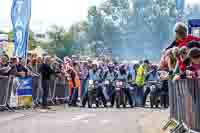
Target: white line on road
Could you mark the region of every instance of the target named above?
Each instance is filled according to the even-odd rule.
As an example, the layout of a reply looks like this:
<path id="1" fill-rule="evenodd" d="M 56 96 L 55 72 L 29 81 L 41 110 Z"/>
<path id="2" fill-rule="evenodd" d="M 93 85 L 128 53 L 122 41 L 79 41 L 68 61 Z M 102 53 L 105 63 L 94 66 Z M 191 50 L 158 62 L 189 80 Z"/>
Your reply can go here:
<path id="1" fill-rule="evenodd" d="M 88 124 L 90 122 L 87 120 L 82 120 L 82 123 Z"/>
<path id="2" fill-rule="evenodd" d="M 82 115 L 78 115 L 73 118 L 72 117 L 72 121 L 77 121 L 85 119 L 91 117 L 95 117 L 97 115 L 95 114 L 80 114 Z"/>
<path id="3" fill-rule="evenodd" d="M 9 115 L 1 116 L 0 121 L 0 123 L 12 120 L 22 117 L 26 116 L 23 114 L 12 114 L 14 115 Z"/>
<path id="4" fill-rule="evenodd" d="M 102 120 L 99 122 L 103 125 L 107 124 L 111 122 L 110 120 Z"/>

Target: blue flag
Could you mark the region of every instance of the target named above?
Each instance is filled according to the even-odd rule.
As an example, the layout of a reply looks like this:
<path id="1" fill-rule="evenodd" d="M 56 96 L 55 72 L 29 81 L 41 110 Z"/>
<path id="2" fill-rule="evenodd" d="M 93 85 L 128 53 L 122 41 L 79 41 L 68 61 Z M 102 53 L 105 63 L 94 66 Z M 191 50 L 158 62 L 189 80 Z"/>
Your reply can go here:
<path id="1" fill-rule="evenodd" d="M 25 78 L 17 78 L 19 77 L 15 78 L 15 81 L 17 85 L 16 88 L 17 86 L 16 91 L 16 95 L 19 96 L 32 96 L 32 78 L 31 77 Z"/>
<path id="2" fill-rule="evenodd" d="M 13 0 L 12 8 L 11 13 L 12 25 L 13 23 L 14 39 L 15 47 L 14 52 L 14 56 L 25 58 L 26 58 L 26 56 L 28 48 L 29 30 L 29 24 L 31 16 L 31 0 Z"/>
<path id="3" fill-rule="evenodd" d="M 177 10 L 181 10 L 181 12 L 184 8 L 185 2 L 185 0 L 176 0 L 176 8 Z"/>

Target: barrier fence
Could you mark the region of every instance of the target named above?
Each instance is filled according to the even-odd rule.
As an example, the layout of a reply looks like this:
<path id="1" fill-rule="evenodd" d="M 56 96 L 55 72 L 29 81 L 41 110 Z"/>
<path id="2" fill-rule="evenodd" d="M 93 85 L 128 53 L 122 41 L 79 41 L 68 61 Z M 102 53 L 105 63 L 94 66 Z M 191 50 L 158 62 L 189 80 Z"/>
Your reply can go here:
<path id="1" fill-rule="evenodd" d="M 10 76 L 0 76 L 0 109 L 3 108 L 13 107 L 26 106 L 26 105 L 31 106 L 34 104 L 40 104 L 42 99 L 43 92 L 41 80 L 41 76 L 37 75 L 33 75 L 35 76 L 25 78 L 21 78 Z M 56 104 L 58 100 L 60 104 L 64 102 L 67 101 L 68 98 L 71 92 L 72 84 L 70 80 L 61 79 L 57 77 L 51 77 L 51 79 L 49 82 L 49 89 L 48 100 L 50 104 Z M 81 81 L 75 80 L 78 84 L 79 90 L 79 96 L 81 96 L 82 95 L 81 90 Z"/>
<path id="2" fill-rule="evenodd" d="M 171 119 L 173 119 L 180 123 L 182 123 L 188 127 L 190 129 L 200 132 L 200 79 L 185 79 L 183 80 L 173 81 L 169 81 L 168 86 L 169 84 L 169 95 L 170 115 Z M 8 108 L 8 105 L 13 106 L 21 106 L 21 104 L 18 104 L 16 99 L 18 93 L 19 94 L 23 94 L 23 95 L 31 97 L 31 105 L 32 103 L 36 104 L 40 102 L 42 96 L 41 77 L 36 75 L 31 77 L 31 80 L 27 80 L 23 79 L 24 80 L 17 79 L 16 81 L 16 77 L 8 76 L 0 76 L 0 108 Z M 50 85 L 48 98 L 51 103 L 54 104 L 58 100 L 66 100 L 71 92 L 72 85 L 71 81 L 68 81 L 64 79 L 60 79 L 56 77 L 52 77 L 50 81 L 49 80 Z M 77 80 L 79 89 L 79 96 L 83 95 L 82 92 L 81 83 L 82 81 Z M 26 87 L 30 85 L 32 86 L 30 87 Z M 23 84 L 22 86 L 22 82 L 24 82 Z M 31 91 L 26 90 L 30 90 L 31 87 Z M 29 94 L 31 92 L 30 96 Z M 33 98 L 33 103 L 32 101 Z"/>
<path id="3" fill-rule="evenodd" d="M 186 128 L 188 128 L 195 131 L 200 132 L 200 79 L 184 79 L 186 80 L 170 81 L 169 82 L 169 89 L 170 115 L 171 119 L 173 119 L 180 123 L 182 123 L 188 127 Z"/>
<path id="4" fill-rule="evenodd" d="M 0 108 L 6 108 L 9 100 L 10 94 L 11 96 L 12 81 L 12 77 L 2 76 L 0 76 Z"/>

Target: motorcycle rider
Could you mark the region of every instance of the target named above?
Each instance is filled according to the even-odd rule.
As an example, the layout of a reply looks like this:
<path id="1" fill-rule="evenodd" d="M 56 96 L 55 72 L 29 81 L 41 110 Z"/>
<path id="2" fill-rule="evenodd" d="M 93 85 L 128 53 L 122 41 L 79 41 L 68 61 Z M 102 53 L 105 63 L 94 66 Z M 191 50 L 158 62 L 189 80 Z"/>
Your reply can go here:
<path id="1" fill-rule="evenodd" d="M 149 72 L 146 76 L 146 82 L 151 81 L 159 81 L 160 79 L 159 74 L 157 70 L 157 66 L 155 65 L 156 66 L 152 66 L 152 71 Z M 147 96 L 148 96 L 151 91 L 150 87 L 148 86 L 147 86 L 145 91 L 144 94 L 143 105 L 147 104 L 146 103 Z"/>
<path id="2" fill-rule="evenodd" d="M 126 70 L 125 65 L 121 65 L 123 66 L 120 66 L 119 71 L 117 73 L 116 80 L 120 80 L 125 82 L 126 83 L 127 83 L 128 77 Z M 130 106 L 133 107 L 133 103 L 130 92 L 129 88 L 125 88 L 127 87 L 123 88 L 123 91 L 126 96 L 127 96 Z M 114 105 L 115 98 L 115 94 L 114 92 L 113 97 L 111 100 L 111 107 L 115 106 Z"/>
<path id="3" fill-rule="evenodd" d="M 113 64 L 109 64 L 108 66 L 108 70 L 106 70 L 103 77 L 103 81 L 107 81 L 106 80 L 111 82 L 108 89 L 107 87 L 104 94 L 105 94 L 105 98 L 106 96 L 108 101 L 109 100 L 113 99 L 114 87 L 112 83 L 114 81 L 115 81 L 117 74 L 114 68 L 114 65 Z"/>
<path id="4" fill-rule="evenodd" d="M 102 81 L 102 69 L 98 69 L 98 68 L 97 64 L 93 63 L 89 69 L 89 72 L 87 78 L 89 80 L 98 81 L 100 84 Z M 98 96 L 98 98 L 99 96 L 102 100 L 105 108 L 107 105 L 107 103 L 105 97 L 103 93 L 103 90 L 101 86 L 98 86 L 97 90 Z M 82 104 L 83 107 L 85 107 L 86 103 L 88 99 L 88 93 L 87 91 L 83 97 Z"/>

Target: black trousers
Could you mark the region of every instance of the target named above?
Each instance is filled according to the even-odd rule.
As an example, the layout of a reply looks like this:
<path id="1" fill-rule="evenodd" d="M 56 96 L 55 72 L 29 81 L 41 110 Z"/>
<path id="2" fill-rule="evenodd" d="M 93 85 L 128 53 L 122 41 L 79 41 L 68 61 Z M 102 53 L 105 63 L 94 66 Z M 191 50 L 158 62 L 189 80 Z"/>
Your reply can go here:
<path id="1" fill-rule="evenodd" d="M 48 105 L 48 100 L 49 86 L 49 80 L 42 80 L 42 87 L 43 91 L 42 102 L 42 106 L 44 106 L 44 107 Z"/>
<path id="2" fill-rule="evenodd" d="M 101 98 L 102 101 L 105 107 L 107 104 L 107 102 L 105 97 L 103 93 L 103 88 L 102 87 L 98 87 L 97 90 L 97 95 L 98 93 L 97 97 Z M 87 101 L 88 101 L 88 90 L 84 95 L 82 99 L 82 106 L 85 106 Z"/>
<path id="3" fill-rule="evenodd" d="M 150 87 L 147 87 L 144 93 L 143 101 L 143 105 L 147 104 L 146 103 L 147 96 L 149 95 L 151 91 Z"/>

